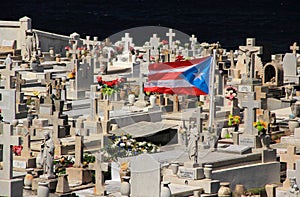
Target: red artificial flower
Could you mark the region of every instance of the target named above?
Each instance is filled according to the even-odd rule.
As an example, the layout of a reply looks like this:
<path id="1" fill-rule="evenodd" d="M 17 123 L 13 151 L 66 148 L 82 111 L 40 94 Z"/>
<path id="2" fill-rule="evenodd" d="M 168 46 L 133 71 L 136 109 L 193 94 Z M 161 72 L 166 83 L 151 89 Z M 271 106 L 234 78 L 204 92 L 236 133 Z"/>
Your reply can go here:
<path id="1" fill-rule="evenodd" d="M 97 76 L 97 82 L 99 83 L 103 82 L 102 77 L 101 76 Z"/>
<path id="2" fill-rule="evenodd" d="M 180 61 L 184 60 L 183 56 L 181 55 L 179 55 L 177 56 L 175 61 Z"/>
<path id="3" fill-rule="evenodd" d="M 18 146 L 13 146 L 13 152 L 16 154 L 14 155 L 20 156 L 21 154 L 22 149 L 23 149 L 22 145 Z"/>
<path id="4" fill-rule="evenodd" d="M 166 40 L 162 40 L 162 44 L 164 45 L 168 44 L 168 41 Z"/>
<path id="5" fill-rule="evenodd" d="M 71 49 L 71 47 L 69 46 L 67 46 L 66 45 L 65 50 L 67 50 L 67 51 Z"/>

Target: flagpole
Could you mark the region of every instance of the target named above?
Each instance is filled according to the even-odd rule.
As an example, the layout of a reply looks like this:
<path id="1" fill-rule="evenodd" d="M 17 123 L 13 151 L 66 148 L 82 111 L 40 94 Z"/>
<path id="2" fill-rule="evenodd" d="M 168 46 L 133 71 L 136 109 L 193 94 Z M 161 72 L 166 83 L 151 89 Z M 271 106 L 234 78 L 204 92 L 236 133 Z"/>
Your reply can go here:
<path id="1" fill-rule="evenodd" d="M 209 108 L 209 121 L 208 130 L 210 133 L 214 133 L 214 120 L 216 115 L 215 104 L 215 77 L 216 59 L 216 49 L 214 49 L 213 52 L 213 62 L 210 71 L 210 75 L 209 92 L 210 101 Z"/>

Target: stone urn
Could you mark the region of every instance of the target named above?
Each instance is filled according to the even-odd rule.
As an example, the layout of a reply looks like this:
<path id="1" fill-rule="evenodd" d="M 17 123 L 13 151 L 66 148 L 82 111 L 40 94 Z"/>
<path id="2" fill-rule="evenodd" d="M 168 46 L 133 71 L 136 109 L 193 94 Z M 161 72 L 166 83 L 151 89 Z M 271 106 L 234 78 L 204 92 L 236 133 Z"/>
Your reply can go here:
<path id="1" fill-rule="evenodd" d="M 40 197 L 49 197 L 50 191 L 48 187 L 48 182 L 39 182 L 38 185 L 37 192 L 37 196 Z"/>
<path id="2" fill-rule="evenodd" d="M 299 128 L 299 123 L 297 119 L 290 119 L 288 123 L 288 126 L 291 133 L 292 135 L 294 133 L 294 129 L 297 128 Z"/>
<path id="3" fill-rule="evenodd" d="M 37 154 L 36 161 L 36 168 L 41 169 L 43 168 L 42 163 L 42 153 L 41 152 Z"/>
<path id="4" fill-rule="evenodd" d="M 218 191 L 218 197 L 230 197 L 232 196 L 232 192 L 229 186 L 231 184 L 228 182 L 221 182 L 220 185 L 221 186 Z"/>
<path id="5" fill-rule="evenodd" d="M 155 107 L 156 105 L 156 95 L 150 95 L 149 99 L 150 105 L 151 107 Z"/>
<path id="6" fill-rule="evenodd" d="M 33 168 L 30 168 L 26 169 L 27 173 L 24 178 L 24 189 L 31 190 L 32 186 L 33 176 L 32 174 Z"/>
<path id="7" fill-rule="evenodd" d="M 240 197 L 244 194 L 246 190 L 244 186 L 245 185 L 239 184 L 238 183 L 235 187 L 234 191 L 234 195 L 232 196 L 236 197 Z"/>
<path id="8" fill-rule="evenodd" d="M 130 177 L 128 176 L 124 176 L 122 177 L 123 181 L 121 184 L 121 186 L 120 191 L 122 196 L 129 196 L 130 194 L 130 182 L 129 184 Z"/>
<path id="9" fill-rule="evenodd" d="M 179 167 L 179 163 L 177 162 L 172 162 L 169 168 L 172 170 L 173 175 L 177 175 L 177 174 Z"/>
<path id="10" fill-rule="evenodd" d="M 133 105 L 135 101 L 135 95 L 133 94 L 129 94 L 128 96 L 128 100 L 129 104 L 132 104 Z"/>
<path id="11" fill-rule="evenodd" d="M 206 164 L 208 165 L 204 165 L 204 170 L 203 168 L 204 172 L 205 178 L 210 179 L 212 178 L 212 165 L 210 165 Z"/>
<path id="12" fill-rule="evenodd" d="M 119 95 L 120 93 L 120 100 L 125 100 L 126 92 L 125 90 L 121 89 Z"/>
<path id="13" fill-rule="evenodd" d="M 160 197 L 171 197 L 171 191 L 168 185 L 171 183 L 167 181 L 166 182 L 162 182 L 161 185 L 161 193 Z"/>

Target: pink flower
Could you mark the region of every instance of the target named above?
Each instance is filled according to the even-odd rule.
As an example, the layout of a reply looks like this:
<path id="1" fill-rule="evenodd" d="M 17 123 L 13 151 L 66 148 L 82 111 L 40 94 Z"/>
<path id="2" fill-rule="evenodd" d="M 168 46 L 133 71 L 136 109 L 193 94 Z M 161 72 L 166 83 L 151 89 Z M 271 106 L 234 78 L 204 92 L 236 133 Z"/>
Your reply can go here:
<path id="1" fill-rule="evenodd" d="M 168 41 L 166 40 L 162 40 L 162 44 L 164 45 L 168 44 Z"/>

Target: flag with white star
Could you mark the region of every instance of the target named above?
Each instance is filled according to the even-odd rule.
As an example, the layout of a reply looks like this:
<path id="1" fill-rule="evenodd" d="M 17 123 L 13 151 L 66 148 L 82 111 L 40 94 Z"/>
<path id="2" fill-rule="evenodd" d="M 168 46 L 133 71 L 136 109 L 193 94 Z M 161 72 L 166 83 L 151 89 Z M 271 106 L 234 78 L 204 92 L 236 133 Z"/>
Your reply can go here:
<path id="1" fill-rule="evenodd" d="M 205 59 L 201 62 L 192 66 L 187 70 L 180 75 L 183 78 L 191 84 L 207 94 L 209 93 L 209 80 L 210 70 L 210 66 L 212 63 L 212 57 L 208 57 L 210 58 Z"/>

